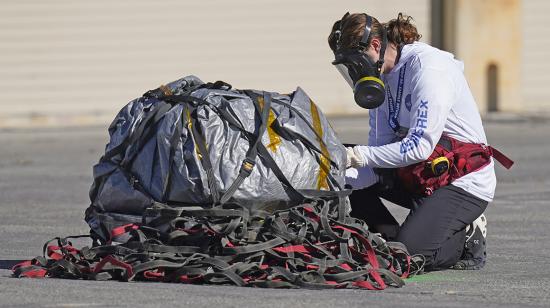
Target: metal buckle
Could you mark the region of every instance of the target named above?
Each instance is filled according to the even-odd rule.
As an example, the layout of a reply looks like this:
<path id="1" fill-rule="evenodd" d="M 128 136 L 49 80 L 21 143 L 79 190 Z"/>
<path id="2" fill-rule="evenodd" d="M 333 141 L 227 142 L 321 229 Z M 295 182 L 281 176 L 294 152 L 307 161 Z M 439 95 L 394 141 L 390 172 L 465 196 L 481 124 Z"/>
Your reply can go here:
<path id="1" fill-rule="evenodd" d="M 256 163 L 252 160 L 248 158 L 245 158 L 242 163 L 240 172 L 243 173 L 245 173 L 247 176 L 250 175 Z"/>

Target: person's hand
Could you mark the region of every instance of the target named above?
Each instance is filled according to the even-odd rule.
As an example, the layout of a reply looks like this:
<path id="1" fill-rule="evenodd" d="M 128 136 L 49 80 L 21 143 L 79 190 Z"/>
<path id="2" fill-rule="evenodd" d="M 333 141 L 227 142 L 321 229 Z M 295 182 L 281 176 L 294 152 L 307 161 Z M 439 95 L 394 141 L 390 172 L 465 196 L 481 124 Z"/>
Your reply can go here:
<path id="1" fill-rule="evenodd" d="M 356 168 L 360 168 L 365 167 L 365 163 L 360 153 L 358 153 L 355 147 L 346 147 L 347 157 L 346 169 L 351 167 Z"/>

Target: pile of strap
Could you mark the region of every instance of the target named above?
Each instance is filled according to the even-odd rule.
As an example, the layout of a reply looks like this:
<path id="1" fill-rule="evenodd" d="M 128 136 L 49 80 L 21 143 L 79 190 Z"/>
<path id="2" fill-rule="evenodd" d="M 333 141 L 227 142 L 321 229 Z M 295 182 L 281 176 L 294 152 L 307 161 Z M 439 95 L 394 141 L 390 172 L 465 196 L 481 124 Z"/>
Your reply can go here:
<path id="1" fill-rule="evenodd" d="M 200 284 L 230 284 L 234 285 L 276 288 L 362 288 L 374 290 L 382 290 L 389 286 L 400 287 L 404 285 L 403 279 L 421 272 L 423 267 L 423 257 L 410 255 L 401 243 L 387 242 L 369 231 L 362 221 L 349 217 L 337 200 L 319 196 L 316 200 L 285 210 L 268 213 L 261 211 L 254 212 L 245 208 L 227 206 L 202 209 L 168 207 L 159 204 L 148 209 L 143 218 L 148 222 L 124 225 L 112 230 L 112 237 L 127 236 L 129 241 L 120 244 L 110 243 L 77 249 L 71 245 L 70 238 L 57 238 L 47 243 L 44 248 L 44 256 L 17 265 L 13 270 L 16 277 L 52 277 L 73 279 L 174 282 Z"/>
<path id="2" fill-rule="evenodd" d="M 46 243 L 43 256 L 18 265 L 13 269 L 16 277 L 50 277 L 104 280 L 139 280 L 269 287 L 347 288 L 383 289 L 389 286 L 402 287 L 403 279 L 423 271 L 423 257 L 410 255 L 400 243 L 388 243 L 369 231 L 363 222 L 350 217 L 349 191 L 344 188 L 346 156 L 345 148 L 321 111 L 300 88 L 290 94 L 251 90 L 238 90 L 223 82 L 204 83 L 194 76 L 188 76 L 147 92 L 122 108 L 109 128 L 110 139 L 104 154 L 94 168 L 94 182 L 90 190 L 91 206 L 86 210 L 85 219 L 90 227 L 91 247 L 76 249 L 69 241 L 72 237 L 54 239 L 57 243 Z"/>

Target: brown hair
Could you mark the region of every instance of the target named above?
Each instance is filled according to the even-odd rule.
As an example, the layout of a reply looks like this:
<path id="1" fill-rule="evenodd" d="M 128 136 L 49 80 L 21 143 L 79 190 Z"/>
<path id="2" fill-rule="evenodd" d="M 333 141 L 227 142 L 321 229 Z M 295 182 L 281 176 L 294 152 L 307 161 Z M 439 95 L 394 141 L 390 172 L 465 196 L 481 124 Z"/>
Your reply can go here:
<path id="1" fill-rule="evenodd" d="M 366 18 L 365 14 L 356 13 L 348 15 L 346 14 L 343 19 L 335 22 L 328 38 L 329 47 L 334 51 L 339 48 L 356 48 L 358 47 L 364 33 L 366 24 Z M 386 28 L 388 41 L 398 46 L 402 46 L 406 44 L 410 44 L 418 40 L 422 37 L 418 32 L 416 27 L 412 22 L 413 18 L 409 16 L 399 13 L 397 18 L 392 20 L 382 25 L 376 18 L 372 17 L 372 22 L 371 31 L 367 43 L 369 44 L 373 37 L 382 39 L 382 26 Z"/>

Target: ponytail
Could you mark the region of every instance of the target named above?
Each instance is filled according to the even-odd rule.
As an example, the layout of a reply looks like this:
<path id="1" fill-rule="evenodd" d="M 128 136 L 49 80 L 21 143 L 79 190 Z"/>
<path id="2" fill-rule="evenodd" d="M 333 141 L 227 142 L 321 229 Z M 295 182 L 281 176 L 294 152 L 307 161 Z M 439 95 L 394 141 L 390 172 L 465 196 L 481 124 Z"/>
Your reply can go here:
<path id="1" fill-rule="evenodd" d="M 387 31 L 388 41 L 393 43 L 398 46 L 402 46 L 404 45 L 413 43 L 421 38 L 421 36 L 418 32 L 416 26 L 412 23 L 413 17 L 409 16 L 399 13 L 397 18 L 391 20 L 385 24 Z"/>

